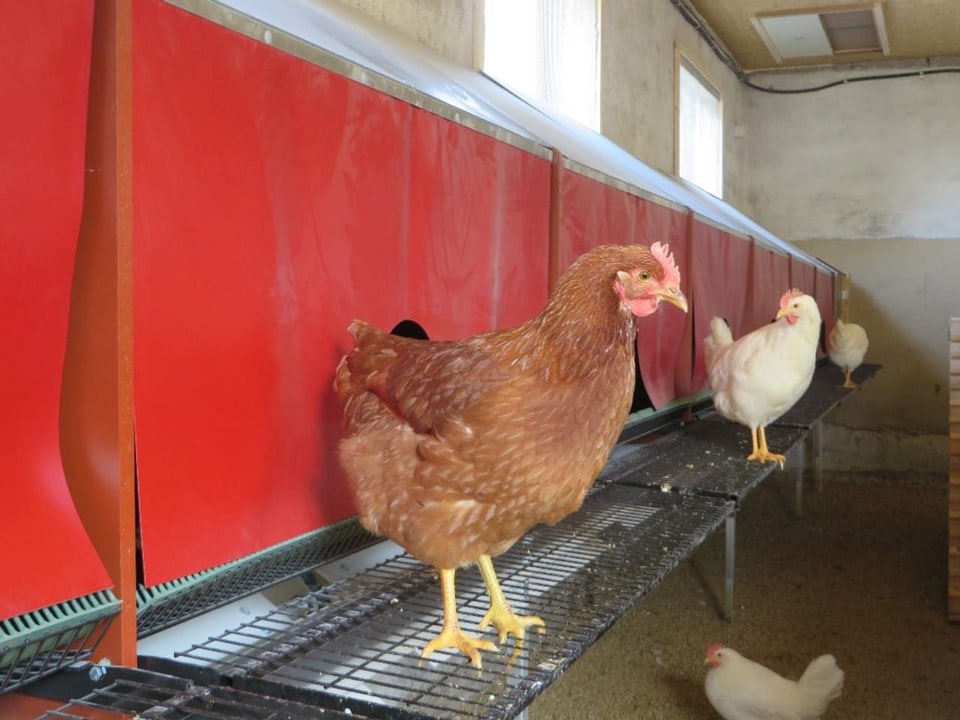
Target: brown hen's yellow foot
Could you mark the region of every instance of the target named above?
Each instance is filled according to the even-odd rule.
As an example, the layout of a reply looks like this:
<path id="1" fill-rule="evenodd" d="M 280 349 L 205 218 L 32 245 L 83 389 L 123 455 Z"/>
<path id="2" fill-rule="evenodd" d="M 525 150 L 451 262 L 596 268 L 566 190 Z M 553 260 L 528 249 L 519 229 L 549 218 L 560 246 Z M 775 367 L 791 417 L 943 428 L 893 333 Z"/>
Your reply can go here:
<path id="1" fill-rule="evenodd" d="M 459 626 L 456 604 L 455 591 L 455 569 L 440 569 L 440 576 L 444 610 L 444 620 L 443 627 L 439 635 L 427 644 L 421 652 L 421 656 L 424 660 L 437 650 L 450 648 L 460 650 L 469 658 L 472 665 L 478 669 L 482 668 L 481 650 L 498 651 L 497 647 L 493 642 L 472 637 L 464 633 Z"/>
<path id="2" fill-rule="evenodd" d="M 504 596 L 496 575 L 491 558 L 487 555 L 481 555 L 478 562 L 491 602 L 490 608 L 479 624 L 480 632 L 485 631 L 491 624 L 497 629 L 499 642 L 504 643 L 510 633 L 516 636 L 520 646 L 526 632 L 527 627 L 536 626 L 542 634 L 545 629 L 545 623 L 540 617 L 531 615 L 525 616 L 515 614 Z"/>
<path id="3" fill-rule="evenodd" d="M 427 644 L 421 653 L 422 659 L 427 659 L 435 651 L 441 649 L 454 649 L 459 650 L 465 654 L 475 668 L 482 669 L 481 650 L 492 651 L 497 651 L 498 647 L 491 641 L 473 637 L 463 632 L 459 626 L 449 627 L 445 626 L 439 635 Z"/>

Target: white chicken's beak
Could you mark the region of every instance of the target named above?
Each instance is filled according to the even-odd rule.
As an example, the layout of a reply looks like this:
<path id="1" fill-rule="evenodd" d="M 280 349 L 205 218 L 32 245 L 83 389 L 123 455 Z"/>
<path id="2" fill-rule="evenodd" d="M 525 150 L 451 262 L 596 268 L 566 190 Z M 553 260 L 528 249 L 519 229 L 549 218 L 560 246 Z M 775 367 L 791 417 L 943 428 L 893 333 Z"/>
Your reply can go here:
<path id="1" fill-rule="evenodd" d="M 774 320 L 778 320 L 790 314 L 790 308 L 781 308 L 777 313 Z"/>
<path id="2" fill-rule="evenodd" d="M 667 287 L 658 294 L 661 300 L 668 302 L 678 307 L 684 312 L 688 312 L 688 304 L 685 297 L 678 287 Z"/>

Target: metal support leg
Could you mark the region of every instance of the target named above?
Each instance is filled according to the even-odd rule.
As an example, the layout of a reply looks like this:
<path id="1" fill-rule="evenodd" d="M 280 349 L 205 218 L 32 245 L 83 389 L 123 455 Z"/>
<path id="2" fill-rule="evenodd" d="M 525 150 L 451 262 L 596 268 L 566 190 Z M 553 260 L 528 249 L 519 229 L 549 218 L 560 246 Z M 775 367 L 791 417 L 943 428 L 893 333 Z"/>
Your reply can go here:
<path id="1" fill-rule="evenodd" d="M 727 517 L 725 523 L 726 546 L 725 555 L 725 615 L 727 620 L 733 620 L 734 614 L 734 589 L 735 555 L 736 515 L 736 508 Z"/>
<path id="2" fill-rule="evenodd" d="M 803 485 L 805 469 L 805 443 L 800 442 L 796 448 L 796 481 L 795 512 L 798 517 L 802 517 L 803 513 Z"/>
<path id="3" fill-rule="evenodd" d="M 813 439 L 813 456 L 815 486 L 818 491 L 822 490 L 823 483 L 822 442 L 822 419 L 818 419 L 811 428 L 811 435 Z"/>

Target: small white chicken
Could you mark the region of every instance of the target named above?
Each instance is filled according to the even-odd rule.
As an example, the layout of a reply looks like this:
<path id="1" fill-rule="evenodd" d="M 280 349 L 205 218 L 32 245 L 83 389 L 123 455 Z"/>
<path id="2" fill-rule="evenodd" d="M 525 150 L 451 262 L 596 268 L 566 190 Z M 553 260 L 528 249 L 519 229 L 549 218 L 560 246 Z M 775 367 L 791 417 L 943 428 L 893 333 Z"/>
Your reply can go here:
<path id="1" fill-rule="evenodd" d="M 751 430 L 752 451 L 747 459 L 762 462 L 775 461 L 783 468 L 785 456 L 769 451 L 764 428 L 790 409 L 809 387 L 815 368 L 821 321 L 820 312 L 814 299 L 798 290 L 792 289 L 782 295 L 775 321 L 751 332 L 734 341 L 729 328 L 723 318 L 715 317 L 710 322 L 711 335 L 704 339 L 706 363 L 715 408 L 724 417 L 747 426 Z"/>
<path id="2" fill-rule="evenodd" d="M 725 720 L 818 720 L 825 712 L 829 703 L 840 696 L 843 688 L 844 674 L 837 664 L 834 656 L 827 654 L 814 659 L 808 666 L 798 681 L 789 680 L 769 669 L 740 655 L 737 651 L 719 644 L 714 644 L 707 648 L 705 664 L 712 666 L 706 675 L 705 690 L 710 703 Z"/>
<path id="3" fill-rule="evenodd" d="M 828 337 L 828 355 L 831 361 L 845 372 L 844 388 L 854 388 L 858 386 L 851 380 L 851 373 L 862 363 L 869 344 L 867 334 L 862 326 L 852 323 L 845 323 L 838 318 Z"/>

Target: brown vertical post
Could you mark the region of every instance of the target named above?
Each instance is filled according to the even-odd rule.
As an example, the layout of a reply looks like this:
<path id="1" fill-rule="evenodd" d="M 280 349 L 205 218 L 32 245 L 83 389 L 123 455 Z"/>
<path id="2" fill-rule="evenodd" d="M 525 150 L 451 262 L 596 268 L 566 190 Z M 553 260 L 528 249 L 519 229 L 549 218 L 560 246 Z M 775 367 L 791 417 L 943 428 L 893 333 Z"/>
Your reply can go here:
<path id="1" fill-rule="evenodd" d="M 548 283 L 547 287 L 548 293 L 552 292 L 561 273 L 560 262 L 560 246 L 562 193 L 563 155 L 558 149 L 554 148 L 552 154 L 549 220 L 548 259 Z"/>
<path id="2" fill-rule="evenodd" d="M 73 282 L 61 405 L 60 432 L 62 457 L 68 484 L 80 517 L 114 583 L 114 591 L 122 602 L 122 611 L 98 649 L 96 660 L 107 657 L 113 664 L 136 665 L 136 510 L 133 417 L 132 256 L 132 0 L 96 0 L 86 147 L 84 202 Z"/>

